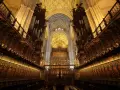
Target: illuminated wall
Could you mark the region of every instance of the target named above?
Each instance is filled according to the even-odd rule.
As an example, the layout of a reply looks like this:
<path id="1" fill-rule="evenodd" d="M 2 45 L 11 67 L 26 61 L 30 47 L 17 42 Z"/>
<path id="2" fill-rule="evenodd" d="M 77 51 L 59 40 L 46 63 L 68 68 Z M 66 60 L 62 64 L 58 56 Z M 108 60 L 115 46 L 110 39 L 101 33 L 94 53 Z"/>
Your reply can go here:
<path id="1" fill-rule="evenodd" d="M 15 16 L 17 12 L 18 11 L 22 2 L 22 0 L 15 0 L 17 1 L 13 0 L 4 0 L 4 2 L 7 6 L 12 12 Z"/>
<path id="2" fill-rule="evenodd" d="M 116 0 L 81 0 L 83 3 L 84 8 L 85 8 L 88 19 L 92 30 L 93 33 L 95 30 L 101 22 L 105 16 L 114 4 L 115 4 Z M 108 3 L 109 1 L 109 5 Z"/>

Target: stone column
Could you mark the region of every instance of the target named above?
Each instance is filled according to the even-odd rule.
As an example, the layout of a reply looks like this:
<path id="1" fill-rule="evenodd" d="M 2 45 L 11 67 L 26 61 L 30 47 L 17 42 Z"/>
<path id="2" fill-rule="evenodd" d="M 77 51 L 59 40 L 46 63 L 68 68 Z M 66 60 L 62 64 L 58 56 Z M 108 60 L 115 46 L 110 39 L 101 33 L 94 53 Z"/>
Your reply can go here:
<path id="1" fill-rule="evenodd" d="M 49 24 L 49 22 L 46 22 L 46 29 L 48 33 L 47 41 L 46 42 L 46 58 L 45 56 L 46 64 L 49 65 L 50 65 L 50 60 L 51 48 L 50 39 L 51 41 L 50 37 L 51 39 L 50 35 Z M 49 69 L 49 66 L 47 66 L 46 69 Z"/>
<path id="2" fill-rule="evenodd" d="M 27 34 L 30 23 L 33 15 L 33 10 L 29 7 L 28 7 L 23 4 L 21 4 L 21 6 L 16 16 L 16 17 L 18 21 L 21 25 L 26 33 L 23 34 L 23 37 L 26 38 L 26 34 Z"/>
<path id="3" fill-rule="evenodd" d="M 96 27 L 95 21 L 94 20 L 92 16 L 92 14 L 90 8 L 86 10 L 86 14 L 88 18 L 88 20 L 90 24 L 92 31 L 93 33 Z"/>
<path id="4" fill-rule="evenodd" d="M 93 17 L 92 8 L 90 8 L 90 6 L 87 2 L 87 0 L 84 0 L 83 2 L 86 14 L 91 28 L 92 32 L 94 32 L 96 27 L 95 21 Z"/>
<path id="5" fill-rule="evenodd" d="M 18 21 L 21 25 L 26 33 L 23 34 L 23 37 L 26 38 L 26 35 L 28 31 L 28 29 L 30 25 L 34 11 L 34 9 L 36 5 L 36 3 L 39 1 L 37 0 L 32 1 L 34 0 L 23 0 L 21 6 L 16 15 L 16 17 Z M 17 24 L 16 23 L 16 25 L 17 25 Z"/>
<path id="6" fill-rule="evenodd" d="M 25 22 L 28 16 L 30 9 L 29 7 L 25 6 L 24 13 L 21 19 L 21 23 L 20 21 L 22 27 L 24 28 Z"/>
<path id="7" fill-rule="evenodd" d="M 87 6 L 85 6 L 86 14 L 87 16 L 92 30 L 93 33 L 95 30 L 101 22 L 103 20 L 103 16 L 99 7 L 98 4 L 97 4 L 94 2 L 90 0 L 84 0 L 84 3 L 86 4 L 83 4 Z M 93 36 L 95 36 L 94 34 Z"/>
<path id="8" fill-rule="evenodd" d="M 26 33 L 27 33 L 32 19 L 33 14 L 33 10 L 29 10 L 29 11 L 27 16 L 23 27 Z"/>
<path id="9" fill-rule="evenodd" d="M 68 38 L 69 44 L 68 48 L 69 52 L 70 64 L 70 65 L 74 65 L 74 49 L 73 51 L 74 47 L 73 49 L 73 43 L 74 43 L 71 36 L 71 30 L 73 30 L 73 27 L 71 22 L 70 25 L 70 29 L 68 33 Z M 70 66 L 71 69 L 75 68 L 73 67 L 75 66 Z"/>
<path id="10" fill-rule="evenodd" d="M 21 4 L 21 6 L 16 15 L 17 20 L 21 25 L 21 22 L 23 18 L 26 8 L 27 7 L 23 4 Z"/>
<path id="11" fill-rule="evenodd" d="M 95 11 L 98 18 L 98 20 L 99 24 L 100 24 L 104 17 L 102 13 L 98 4 L 94 6 Z"/>

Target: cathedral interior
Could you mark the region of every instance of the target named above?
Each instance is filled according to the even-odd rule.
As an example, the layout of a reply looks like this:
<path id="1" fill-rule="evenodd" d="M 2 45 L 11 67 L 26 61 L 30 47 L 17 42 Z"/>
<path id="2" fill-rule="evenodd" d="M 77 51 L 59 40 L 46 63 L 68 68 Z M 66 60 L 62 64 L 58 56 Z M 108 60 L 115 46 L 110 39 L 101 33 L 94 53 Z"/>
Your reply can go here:
<path id="1" fill-rule="evenodd" d="M 120 90 L 120 0 L 0 0 L 0 90 Z"/>

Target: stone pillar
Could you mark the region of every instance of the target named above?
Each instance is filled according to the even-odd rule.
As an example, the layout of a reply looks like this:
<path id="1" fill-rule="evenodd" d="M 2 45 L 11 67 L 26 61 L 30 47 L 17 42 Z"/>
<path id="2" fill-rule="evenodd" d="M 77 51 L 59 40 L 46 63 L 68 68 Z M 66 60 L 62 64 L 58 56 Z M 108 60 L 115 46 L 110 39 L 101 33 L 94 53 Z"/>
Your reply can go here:
<path id="1" fill-rule="evenodd" d="M 30 7 L 26 6 L 23 4 L 21 4 L 20 10 L 19 8 L 17 15 L 16 16 L 16 17 L 18 21 L 21 25 L 26 33 L 25 35 L 25 32 L 23 37 L 26 38 L 26 34 L 27 34 L 30 23 L 33 15 L 33 11 Z"/>
<path id="2" fill-rule="evenodd" d="M 90 0 L 84 0 L 84 3 L 86 4 L 83 4 L 87 6 L 85 6 L 86 14 L 87 15 L 92 31 L 93 33 L 95 30 L 101 22 L 103 20 L 103 16 L 100 9 L 98 4 Z M 93 36 L 95 36 L 94 34 Z"/>
<path id="3" fill-rule="evenodd" d="M 96 27 L 95 21 L 94 20 L 92 16 L 92 14 L 90 8 L 86 10 L 86 14 L 88 18 L 88 20 L 90 24 L 92 32 L 94 32 L 94 31 Z"/>
<path id="4" fill-rule="evenodd" d="M 16 17 L 19 23 L 21 24 L 21 22 L 23 18 L 26 8 L 26 6 L 22 4 L 21 5 L 21 6 L 16 15 Z"/>
<path id="5" fill-rule="evenodd" d="M 28 29 L 30 25 L 33 14 L 33 10 L 29 10 L 28 14 L 25 21 L 23 28 L 24 28 L 25 32 L 28 32 Z"/>
<path id="6" fill-rule="evenodd" d="M 27 19 L 30 9 L 29 7 L 25 6 L 24 10 L 24 14 L 23 14 L 20 22 L 22 27 L 24 28 L 25 22 Z"/>
<path id="7" fill-rule="evenodd" d="M 104 17 L 102 13 L 98 4 L 94 6 L 95 11 L 98 19 L 99 24 L 100 24 Z"/>
<path id="8" fill-rule="evenodd" d="M 70 65 L 74 65 L 74 58 L 75 60 L 74 55 L 74 49 L 73 51 L 74 47 L 73 49 L 73 43 L 74 43 L 72 38 L 71 35 L 71 30 L 73 30 L 73 27 L 71 22 L 70 24 L 70 29 L 68 33 L 68 37 L 69 45 L 68 47 L 69 53 Z M 75 66 L 70 66 L 71 69 L 75 68 L 73 67 Z"/>
<path id="9" fill-rule="evenodd" d="M 51 48 L 50 39 L 51 41 L 50 37 L 51 39 L 50 35 L 49 24 L 49 22 L 46 22 L 46 29 L 48 33 L 47 41 L 46 42 L 46 58 L 45 56 L 46 64 L 49 65 L 50 65 L 50 60 Z M 47 66 L 46 69 L 49 69 L 49 66 Z"/>

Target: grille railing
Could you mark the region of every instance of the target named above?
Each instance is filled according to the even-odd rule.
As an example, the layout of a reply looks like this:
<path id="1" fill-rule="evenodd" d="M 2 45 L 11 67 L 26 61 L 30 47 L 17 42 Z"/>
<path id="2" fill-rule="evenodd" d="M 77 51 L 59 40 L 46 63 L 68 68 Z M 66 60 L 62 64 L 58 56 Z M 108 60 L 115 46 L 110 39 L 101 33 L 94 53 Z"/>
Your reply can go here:
<path id="1" fill-rule="evenodd" d="M 104 31 L 107 26 L 109 26 L 109 25 L 114 18 L 119 12 L 120 14 L 120 0 L 117 0 L 117 1 L 114 5 L 110 10 L 109 12 L 108 10 L 108 13 L 104 18 L 101 23 L 100 23 L 96 29 L 93 33 L 93 35 L 96 37 L 100 35 L 98 34 L 100 34 Z"/>

